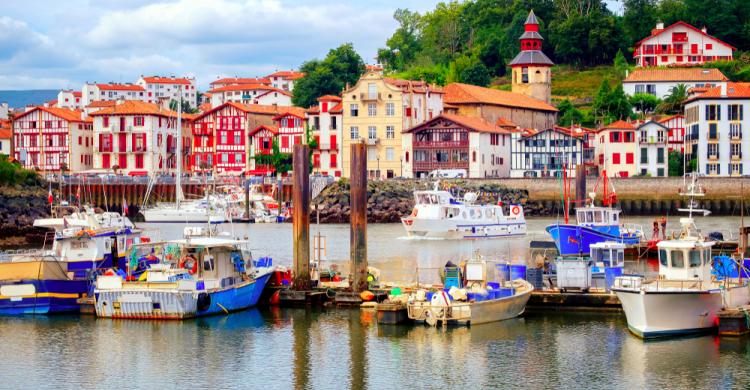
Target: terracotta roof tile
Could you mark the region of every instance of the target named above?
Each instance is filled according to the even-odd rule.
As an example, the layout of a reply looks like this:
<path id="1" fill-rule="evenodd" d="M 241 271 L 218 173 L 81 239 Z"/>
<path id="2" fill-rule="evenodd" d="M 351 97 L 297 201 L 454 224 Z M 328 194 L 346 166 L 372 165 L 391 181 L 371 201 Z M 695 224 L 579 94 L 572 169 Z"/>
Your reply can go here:
<path id="1" fill-rule="evenodd" d="M 9 120 L 0 119 L 0 139 L 8 139 L 12 137 L 12 130 L 11 121 Z"/>
<path id="2" fill-rule="evenodd" d="M 90 108 L 94 108 L 109 107 L 113 106 L 117 103 L 116 102 L 112 100 L 111 101 L 105 100 L 96 100 L 91 102 L 88 106 L 85 107 Z"/>
<path id="3" fill-rule="evenodd" d="M 15 119 L 18 119 L 31 113 L 37 110 L 41 110 L 48 113 L 67 121 L 72 122 L 86 122 L 82 117 L 82 111 L 78 110 L 74 110 L 66 108 L 50 107 L 37 106 L 16 116 Z"/>
<path id="4" fill-rule="evenodd" d="M 168 117 L 177 117 L 177 112 L 162 108 L 160 105 L 136 100 L 126 100 L 118 104 L 113 105 L 91 113 L 90 116 L 111 115 L 152 115 Z M 189 119 L 188 118 L 187 114 L 183 114 L 183 118 Z"/>
<path id="5" fill-rule="evenodd" d="M 474 131 L 478 132 L 498 134 L 511 134 L 509 130 L 502 128 L 489 122 L 483 118 L 477 117 L 473 117 L 443 113 L 429 120 L 411 128 L 403 131 L 403 133 L 410 133 L 420 129 L 429 127 L 434 123 L 442 119 L 445 119 L 463 126 Z"/>
<path id="6" fill-rule="evenodd" d="M 291 106 L 261 105 L 237 103 L 238 102 L 226 102 L 222 104 L 198 115 L 196 119 L 205 117 L 216 111 L 220 110 L 228 106 L 230 106 L 246 113 L 276 116 L 284 112 L 293 114 L 303 118 L 305 114 L 305 109 L 299 107 Z"/>
<path id="7" fill-rule="evenodd" d="M 450 83 L 445 88 L 446 94 L 444 102 L 452 105 L 463 104 L 482 104 L 497 105 L 509 107 L 516 107 L 537 110 L 557 112 L 556 108 L 540 100 L 532 98 L 522 94 L 515 93 L 460 83 Z"/>
<path id="8" fill-rule="evenodd" d="M 163 77 L 159 76 L 150 76 L 148 77 L 143 77 L 145 82 L 151 84 L 179 84 L 190 85 L 191 83 L 190 79 L 184 78 Z"/>
<path id="9" fill-rule="evenodd" d="M 80 91 L 73 91 L 72 94 L 75 97 L 82 97 L 82 92 Z"/>
<path id="10" fill-rule="evenodd" d="M 434 85 L 430 85 L 424 81 L 414 80 L 410 80 L 391 78 L 386 78 L 382 79 L 387 83 L 395 87 L 400 88 L 403 92 L 412 91 L 418 93 L 425 93 L 428 91 L 431 93 L 442 94 L 446 91 L 441 87 Z"/>
<path id="11" fill-rule="evenodd" d="M 343 113 L 343 105 L 340 101 L 338 104 L 331 108 L 329 110 L 330 113 Z"/>
<path id="12" fill-rule="evenodd" d="M 730 82 L 726 84 L 726 92 L 724 96 L 722 96 L 722 87 L 720 86 L 710 88 L 706 92 L 690 98 L 688 101 L 703 99 L 732 98 L 750 98 L 750 83 L 742 82 Z"/>
<path id="13" fill-rule="evenodd" d="M 129 84 L 123 84 L 112 83 L 108 84 L 96 84 L 99 89 L 101 90 L 124 91 L 145 91 L 145 89 L 139 85 Z"/>
<path id="14" fill-rule="evenodd" d="M 223 84 L 224 85 L 239 84 L 269 84 L 272 82 L 267 77 L 259 78 L 252 78 L 230 77 L 218 79 L 210 83 L 211 86 Z"/>
<path id="15" fill-rule="evenodd" d="M 278 126 L 272 125 L 260 125 L 254 129 L 249 132 L 248 136 L 251 136 L 264 129 L 268 130 L 274 134 L 278 134 L 279 130 Z"/>
<path id="16" fill-rule="evenodd" d="M 727 77 L 718 69 L 714 68 L 641 68 L 631 71 L 623 82 L 663 81 L 717 81 L 728 81 Z"/>
<path id="17" fill-rule="evenodd" d="M 612 129 L 625 130 L 634 130 L 635 128 L 632 123 L 627 122 L 622 120 L 618 120 L 610 124 L 599 129 L 598 131 L 608 130 Z"/>
<path id="18" fill-rule="evenodd" d="M 213 89 L 207 92 L 212 93 L 229 92 L 240 91 L 259 90 L 273 92 L 278 92 L 288 96 L 291 96 L 289 92 L 273 87 L 269 85 L 261 84 L 234 84 Z"/>
<path id="19" fill-rule="evenodd" d="M 734 50 L 738 50 L 735 47 L 713 36 L 703 32 L 703 31 L 685 22 L 681 21 L 677 21 L 671 25 L 659 30 L 655 29 L 651 31 L 651 35 L 644 38 L 635 44 L 636 48 L 640 46 L 644 41 L 655 36 L 660 35 L 677 26 L 684 26 L 693 30 L 701 34 L 711 38 L 729 47 Z"/>
<path id="20" fill-rule="evenodd" d="M 316 99 L 319 101 L 334 101 L 338 102 L 342 101 L 342 98 L 338 96 L 334 95 L 325 95 L 318 98 Z"/>
<path id="21" fill-rule="evenodd" d="M 265 77 L 271 78 L 272 77 L 281 77 L 287 80 L 294 80 L 299 79 L 305 76 L 305 73 L 301 72 L 293 71 L 278 71 L 276 72 L 271 74 Z"/>

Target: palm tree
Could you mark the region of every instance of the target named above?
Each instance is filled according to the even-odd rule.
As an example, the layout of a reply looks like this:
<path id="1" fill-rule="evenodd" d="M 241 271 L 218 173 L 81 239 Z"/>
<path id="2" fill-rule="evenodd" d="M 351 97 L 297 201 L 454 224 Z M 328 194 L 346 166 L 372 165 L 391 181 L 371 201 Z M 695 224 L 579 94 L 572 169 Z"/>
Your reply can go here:
<path id="1" fill-rule="evenodd" d="M 671 88 L 669 94 L 665 96 L 664 100 L 658 107 L 659 112 L 667 114 L 678 114 L 683 112 L 684 104 L 688 94 L 688 86 L 685 84 L 677 84 Z"/>

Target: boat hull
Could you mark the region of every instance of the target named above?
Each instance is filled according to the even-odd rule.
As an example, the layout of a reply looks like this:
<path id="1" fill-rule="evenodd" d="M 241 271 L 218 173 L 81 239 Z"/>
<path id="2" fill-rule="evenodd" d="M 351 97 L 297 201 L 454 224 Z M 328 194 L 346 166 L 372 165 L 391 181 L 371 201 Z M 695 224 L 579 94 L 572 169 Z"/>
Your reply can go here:
<path id="1" fill-rule="evenodd" d="M 127 288 L 111 290 L 97 290 L 96 297 L 96 312 L 98 317 L 120 319 L 149 319 L 158 320 L 183 319 L 214 315 L 247 309 L 256 305 L 271 273 L 266 273 L 253 280 L 244 282 L 221 289 L 210 291 L 199 291 L 181 290 L 176 284 L 174 289 L 140 288 Z"/>
<path id="2" fill-rule="evenodd" d="M 429 302 L 411 302 L 408 307 L 408 318 L 419 321 L 428 321 L 429 316 L 439 322 L 475 325 L 506 320 L 520 316 L 524 311 L 534 287 L 526 281 L 518 280 L 513 283 L 517 286 L 514 295 L 506 297 L 477 302 L 453 302 L 448 307 L 442 306 L 434 306 Z"/>
<path id="3" fill-rule="evenodd" d="M 21 280 L 17 281 L 0 281 L 0 315 L 8 316 L 36 314 L 75 313 L 79 312 L 80 308 L 77 300 L 89 291 L 90 282 L 85 280 Z"/>
<path id="4" fill-rule="evenodd" d="M 463 239 L 498 238 L 503 237 L 522 236 L 526 234 L 526 223 L 524 219 L 504 222 L 490 223 L 471 223 L 470 221 L 460 220 L 423 219 L 408 217 L 402 219 L 402 223 L 409 237 L 420 238 Z"/>
<path id="5" fill-rule="evenodd" d="M 630 331 L 636 335 L 645 339 L 712 332 L 718 323 L 717 313 L 724 308 L 721 290 L 673 291 L 646 291 L 635 289 L 612 288 L 620 301 L 625 313 Z M 747 287 L 729 288 L 728 296 L 729 306 L 746 304 L 748 300 L 748 292 Z"/>
<path id="6" fill-rule="evenodd" d="M 617 228 L 618 234 L 613 234 L 609 232 L 583 226 L 558 224 L 551 225 L 546 228 L 547 232 L 551 235 L 561 256 L 589 255 L 590 251 L 590 245 L 609 241 L 622 243 L 628 245 L 633 245 L 639 243 L 639 238 L 634 235 L 620 235 Z"/>

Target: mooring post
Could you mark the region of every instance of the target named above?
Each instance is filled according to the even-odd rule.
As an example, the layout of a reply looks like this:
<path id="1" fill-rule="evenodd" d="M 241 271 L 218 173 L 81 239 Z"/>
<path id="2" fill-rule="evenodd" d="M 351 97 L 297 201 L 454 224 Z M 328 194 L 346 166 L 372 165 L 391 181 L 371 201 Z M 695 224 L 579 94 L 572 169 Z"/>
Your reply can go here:
<path id="1" fill-rule="evenodd" d="M 575 204 L 576 208 L 585 206 L 587 197 L 586 190 L 586 167 L 582 164 L 578 164 L 576 167 L 576 202 Z"/>
<path id="2" fill-rule="evenodd" d="M 294 145 L 293 154 L 293 194 L 292 199 L 293 215 L 294 283 L 294 289 L 302 291 L 307 291 L 311 289 L 310 270 L 310 251 L 309 228 L 310 221 L 309 217 L 310 213 L 309 158 L 309 145 Z"/>
<path id="3" fill-rule="evenodd" d="M 245 191 L 245 212 L 244 219 L 249 221 L 250 217 L 250 181 L 249 179 L 245 179 L 244 187 Z"/>
<path id="4" fill-rule="evenodd" d="M 368 289 L 367 275 L 367 236 L 366 232 L 367 224 L 367 152 L 365 143 L 351 143 L 351 157 L 350 196 L 350 249 L 352 281 L 351 287 L 354 292 L 361 292 Z"/>

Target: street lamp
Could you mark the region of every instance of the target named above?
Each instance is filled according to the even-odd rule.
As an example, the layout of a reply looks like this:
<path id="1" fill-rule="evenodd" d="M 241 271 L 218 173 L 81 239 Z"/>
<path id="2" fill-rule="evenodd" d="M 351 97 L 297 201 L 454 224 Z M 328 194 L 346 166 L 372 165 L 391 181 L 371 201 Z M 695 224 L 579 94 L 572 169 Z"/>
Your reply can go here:
<path id="1" fill-rule="evenodd" d="M 378 181 L 379 179 L 380 181 L 380 177 L 381 177 L 379 164 L 380 158 L 378 154 L 376 157 L 377 165 L 376 172 Z"/>
<path id="2" fill-rule="evenodd" d="M 403 160 L 404 158 L 402 154 L 400 157 L 400 177 L 403 178 Z"/>

